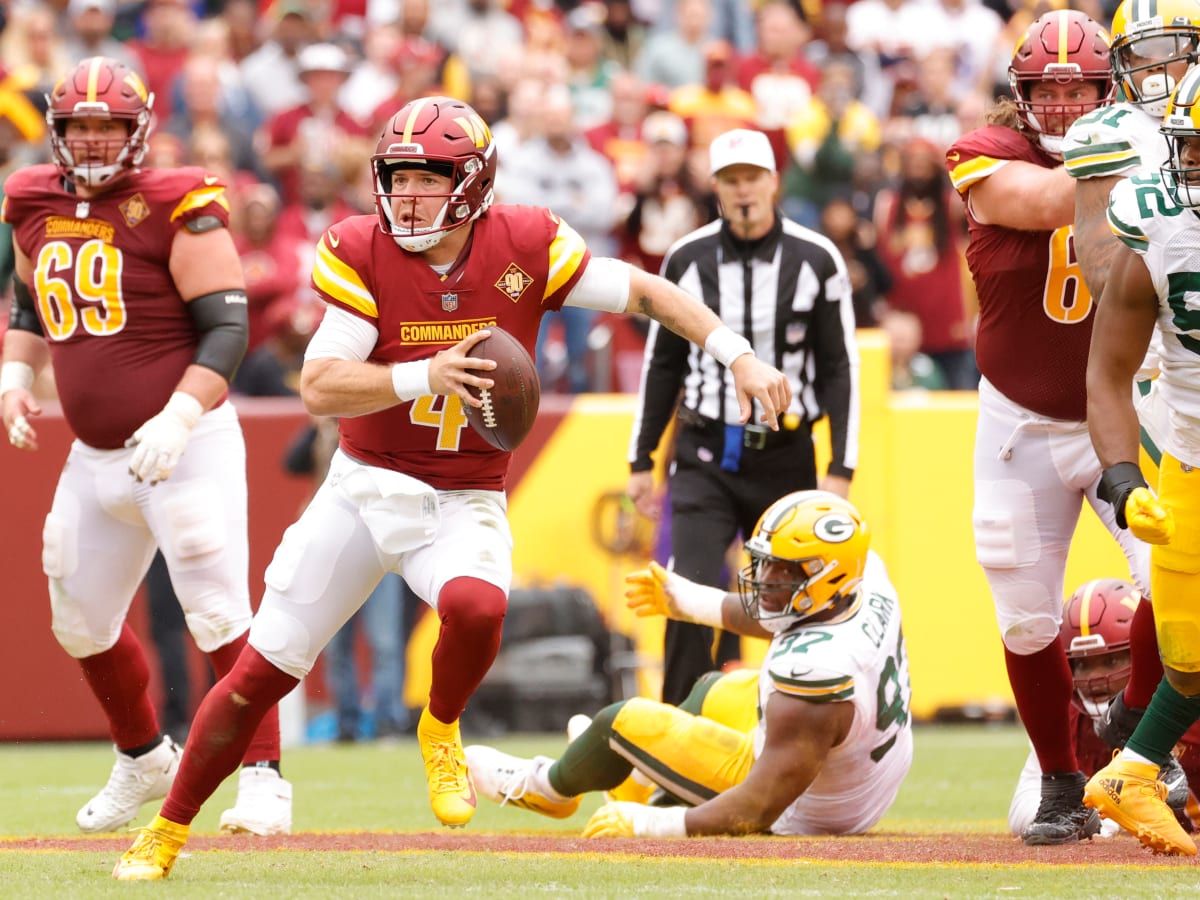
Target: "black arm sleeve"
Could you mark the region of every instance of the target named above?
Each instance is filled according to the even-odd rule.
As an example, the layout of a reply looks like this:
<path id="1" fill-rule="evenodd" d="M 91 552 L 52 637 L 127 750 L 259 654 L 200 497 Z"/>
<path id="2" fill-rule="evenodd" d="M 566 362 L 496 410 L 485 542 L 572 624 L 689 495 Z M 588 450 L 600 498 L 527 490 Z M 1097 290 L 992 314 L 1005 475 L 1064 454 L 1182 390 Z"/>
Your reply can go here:
<path id="1" fill-rule="evenodd" d="M 31 291 L 25 283 L 19 278 L 14 278 L 14 298 L 10 311 L 9 329 L 26 331 L 44 337 L 43 327 L 37 315 Z"/>
<path id="2" fill-rule="evenodd" d="M 200 296 L 187 302 L 187 308 L 199 333 L 199 341 L 193 363 L 213 370 L 230 382 L 243 358 L 248 344 L 248 308 L 246 295 L 243 289 L 230 289 Z"/>
<path id="3" fill-rule="evenodd" d="M 858 377 L 857 364 L 853 363 L 855 334 L 845 327 L 844 306 L 850 305 L 849 321 L 853 321 L 851 296 L 847 276 L 838 274 L 835 261 L 831 260 L 831 265 L 813 308 L 815 373 L 814 386 L 819 402 L 829 417 L 831 445 L 831 457 L 828 474 L 851 478 L 854 471 L 851 461 L 856 460 L 858 443 L 858 417 L 857 413 Z M 846 281 L 838 296 L 831 296 L 827 293 L 831 285 Z"/>

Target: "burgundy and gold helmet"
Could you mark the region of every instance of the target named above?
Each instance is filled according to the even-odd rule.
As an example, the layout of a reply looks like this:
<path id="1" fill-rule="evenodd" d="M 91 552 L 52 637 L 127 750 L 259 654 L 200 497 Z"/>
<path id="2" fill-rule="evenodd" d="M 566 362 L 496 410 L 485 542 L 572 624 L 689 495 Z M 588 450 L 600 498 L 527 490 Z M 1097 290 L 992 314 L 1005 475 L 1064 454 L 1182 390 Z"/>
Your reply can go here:
<path id="1" fill-rule="evenodd" d="M 1016 46 L 1009 69 L 1009 83 L 1023 126 L 1040 135 L 1060 138 L 1076 118 L 1110 101 L 1113 91 L 1110 54 L 1110 36 L 1105 28 L 1083 12 L 1076 10 L 1059 10 L 1046 13 L 1031 24 Z M 1031 103 L 1030 92 L 1033 86 L 1046 80 L 1065 84 L 1073 82 L 1095 82 L 1099 87 L 1099 102 L 1055 105 L 1048 107 Z"/>
<path id="2" fill-rule="evenodd" d="M 64 175 L 79 184 L 96 187 L 110 184 L 140 164 L 146 153 L 154 97 L 137 73 L 118 60 L 105 57 L 90 57 L 76 65 L 47 96 L 47 118 L 53 159 Z M 126 133 L 121 139 L 121 149 L 114 162 L 99 164 L 77 159 L 64 139 L 69 120 L 84 118 L 120 120 L 126 122 Z"/>
<path id="3" fill-rule="evenodd" d="M 1141 592 L 1128 582 L 1117 579 L 1097 579 L 1081 585 L 1065 602 L 1060 630 L 1060 639 L 1072 668 L 1074 683 L 1074 703 L 1092 717 L 1100 716 L 1128 681 L 1132 667 L 1130 655 L 1130 629 L 1134 614 L 1141 599 Z"/>
<path id="4" fill-rule="evenodd" d="M 461 101 L 447 97 L 428 97 L 411 101 L 398 111 L 385 125 L 371 161 L 374 178 L 374 192 L 381 229 L 406 250 L 418 252 L 434 247 L 446 233 L 482 215 L 493 201 L 498 156 L 489 127 L 472 107 Z M 423 196 L 442 196 L 446 201 L 433 226 L 419 228 L 402 227 L 395 219 L 391 200 L 415 197 L 392 192 L 392 174 L 402 168 L 427 170 L 450 177 L 453 186 L 448 194 Z"/>

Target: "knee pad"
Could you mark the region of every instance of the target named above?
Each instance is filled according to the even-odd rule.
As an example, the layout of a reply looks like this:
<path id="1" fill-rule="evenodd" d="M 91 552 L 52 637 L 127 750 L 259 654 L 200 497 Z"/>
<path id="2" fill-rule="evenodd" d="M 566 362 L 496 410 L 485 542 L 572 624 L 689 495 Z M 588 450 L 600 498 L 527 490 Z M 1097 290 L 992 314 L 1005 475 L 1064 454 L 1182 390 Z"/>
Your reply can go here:
<path id="1" fill-rule="evenodd" d="M 988 570 L 986 572 L 992 591 L 998 623 L 1003 641 L 1008 650 L 1017 655 L 1031 655 L 1058 641 L 1062 610 L 1061 601 L 1056 601 L 1044 584 L 1030 579 L 1028 573 Z"/>
<path id="2" fill-rule="evenodd" d="M 208 653 L 212 652 L 246 631 L 252 620 L 248 604 L 235 604 L 223 596 L 213 596 L 206 602 L 185 605 L 185 622 L 198 648 L 203 652 Z"/>
<path id="3" fill-rule="evenodd" d="M 973 512 L 974 535 L 978 562 L 985 568 L 1003 569 L 1029 565 L 1037 561 L 1040 541 L 1037 528 L 1032 489 L 1023 482 L 1011 480 L 997 481 L 980 481 L 976 483 L 976 497 Z"/>
<path id="4" fill-rule="evenodd" d="M 51 578 L 49 584 L 52 617 L 51 630 L 62 649 L 72 658 L 81 659 L 109 650 L 119 639 L 122 621 L 112 623 L 111 629 L 100 634 L 91 628 L 76 599 L 72 597 L 59 579 Z"/>
<path id="5" fill-rule="evenodd" d="M 166 531 L 165 539 L 175 557 L 174 564 L 180 571 L 207 567 L 225 550 L 227 539 L 227 525 L 220 492 L 215 484 L 202 480 L 197 480 L 180 484 L 162 504 L 163 524 Z"/>
<path id="6" fill-rule="evenodd" d="M 303 622 L 281 610 L 269 606 L 264 598 L 264 604 L 251 622 L 248 643 L 265 659 L 278 669 L 295 678 L 302 679 L 310 672 L 321 649 L 313 650 L 310 633 Z"/>

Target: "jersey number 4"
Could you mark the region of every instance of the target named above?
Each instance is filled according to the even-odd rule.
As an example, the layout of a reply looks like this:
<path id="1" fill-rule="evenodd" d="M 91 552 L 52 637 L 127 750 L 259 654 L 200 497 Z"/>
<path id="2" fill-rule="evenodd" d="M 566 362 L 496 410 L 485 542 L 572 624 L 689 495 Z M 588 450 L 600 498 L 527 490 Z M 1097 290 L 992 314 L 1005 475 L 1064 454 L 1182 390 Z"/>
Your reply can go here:
<path id="1" fill-rule="evenodd" d="M 88 334 L 99 336 L 115 334 L 123 329 L 127 319 L 125 303 L 121 292 L 122 252 L 117 248 L 98 239 L 86 241 L 76 253 L 70 244 L 55 240 L 46 244 L 38 255 L 35 270 L 35 289 L 40 312 L 47 338 L 60 341 L 70 338 L 81 325 Z"/>

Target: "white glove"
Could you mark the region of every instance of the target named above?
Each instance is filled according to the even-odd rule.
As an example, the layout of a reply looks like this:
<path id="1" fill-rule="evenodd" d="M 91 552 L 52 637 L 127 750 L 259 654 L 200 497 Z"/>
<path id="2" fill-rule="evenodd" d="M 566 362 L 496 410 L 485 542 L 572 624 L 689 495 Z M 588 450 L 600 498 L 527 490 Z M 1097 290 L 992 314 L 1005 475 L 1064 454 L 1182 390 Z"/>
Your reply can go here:
<path id="1" fill-rule="evenodd" d="M 643 837 L 658 838 L 687 836 L 685 821 L 687 807 L 653 807 L 638 803 L 622 801 L 615 801 L 604 804 L 590 818 L 583 832 L 584 838 L 625 837 Z"/>
<path id="2" fill-rule="evenodd" d="M 191 395 L 177 390 L 171 396 L 164 409 L 141 425 L 126 442 L 125 447 L 137 447 L 130 461 L 129 470 L 139 482 L 149 480 L 152 485 L 168 478 L 178 463 L 186 446 L 191 431 L 204 411 L 200 402 Z"/>

